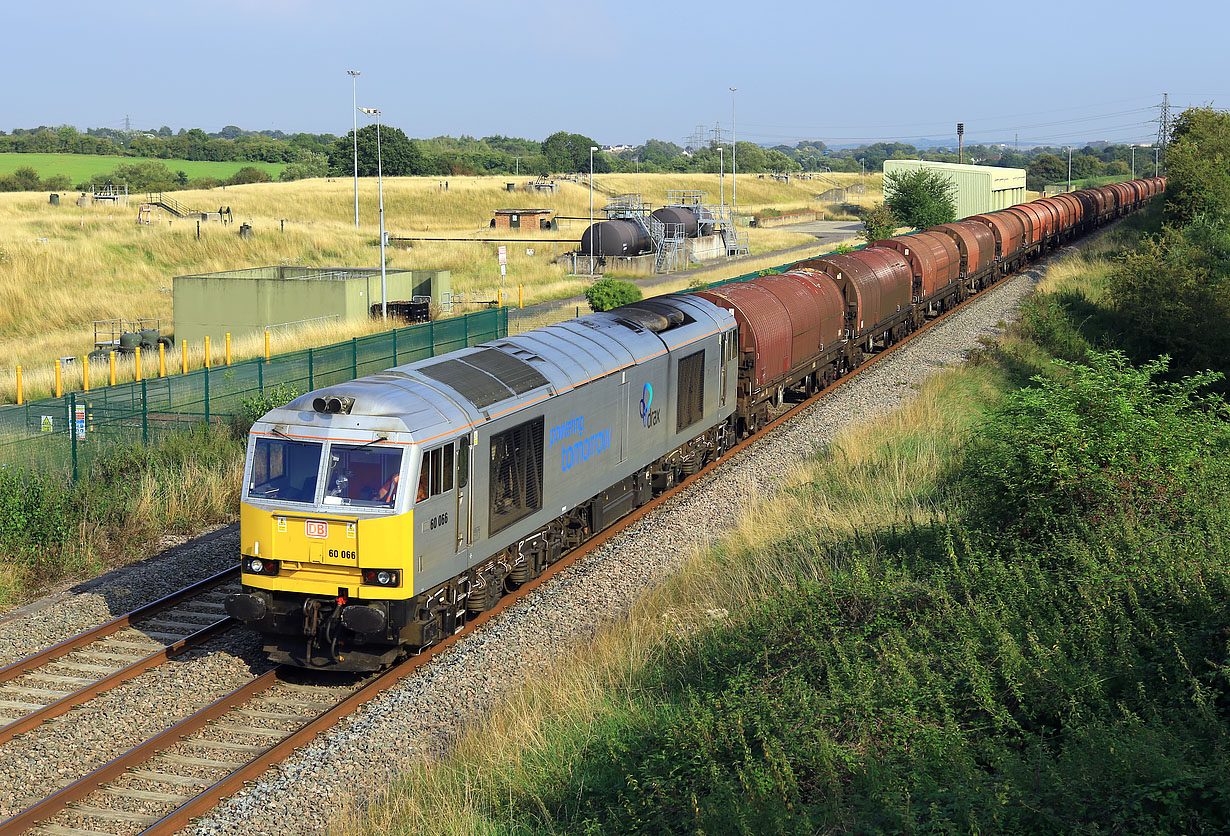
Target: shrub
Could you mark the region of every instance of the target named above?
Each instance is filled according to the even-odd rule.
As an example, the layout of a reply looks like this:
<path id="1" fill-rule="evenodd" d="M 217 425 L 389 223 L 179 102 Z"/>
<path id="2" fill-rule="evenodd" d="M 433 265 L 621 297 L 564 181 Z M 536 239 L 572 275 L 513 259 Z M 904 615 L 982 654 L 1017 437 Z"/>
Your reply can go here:
<path id="1" fill-rule="evenodd" d="M 863 219 L 864 224 L 863 237 L 869 243 L 891 237 L 895 232 L 900 223 L 889 207 L 883 204 L 867 212 Z"/>
<path id="2" fill-rule="evenodd" d="M 642 300 L 642 291 L 632 282 L 604 278 L 595 282 L 586 289 L 585 296 L 590 307 L 594 312 L 604 311 L 637 301 Z"/>
<path id="3" fill-rule="evenodd" d="M 238 185 L 264 182 L 268 182 L 272 179 L 268 172 L 251 166 L 242 168 L 224 182 L 228 185 Z"/>
<path id="4" fill-rule="evenodd" d="M 971 445 L 966 464 L 976 514 L 996 530 L 1015 531 L 1028 538 L 1045 538 L 1049 534 L 1101 528 L 1109 525 L 1144 523 L 1169 527 L 1179 524 L 1226 491 L 1230 480 L 1230 412 L 1221 398 L 1196 394 L 1222 376 L 1209 371 L 1171 383 L 1154 380 L 1168 369 L 1166 357 L 1134 369 L 1120 352 L 1089 353 L 1084 364 L 1055 361 L 1067 374 L 1057 379 L 1034 377 L 1035 385 L 1012 393 L 1004 405 L 987 416 L 983 439 Z"/>
<path id="5" fill-rule="evenodd" d="M 253 424 L 267 413 L 276 408 L 283 406 L 303 394 L 295 386 L 279 383 L 276 387 L 253 396 L 242 400 L 240 412 L 234 417 L 233 428 L 238 438 L 245 437 Z"/>
<path id="6" fill-rule="evenodd" d="M 884 179 L 885 202 L 895 216 L 905 224 L 919 229 L 954 221 L 956 217 L 956 184 L 948 174 L 935 170 L 922 168 L 914 171 L 887 173 Z"/>

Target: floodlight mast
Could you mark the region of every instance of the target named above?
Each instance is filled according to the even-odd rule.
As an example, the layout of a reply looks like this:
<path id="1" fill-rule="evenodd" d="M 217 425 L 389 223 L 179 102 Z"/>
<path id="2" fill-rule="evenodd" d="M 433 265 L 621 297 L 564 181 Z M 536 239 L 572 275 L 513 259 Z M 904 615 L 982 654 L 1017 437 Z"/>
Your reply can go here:
<path id="1" fill-rule="evenodd" d="M 380 238 L 381 284 L 381 303 L 382 319 L 387 320 L 387 282 L 385 252 L 387 234 L 385 233 L 382 171 L 381 134 L 381 110 L 372 108 L 359 108 L 363 113 L 376 116 L 377 130 L 378 164 L 379 214 Z"/>

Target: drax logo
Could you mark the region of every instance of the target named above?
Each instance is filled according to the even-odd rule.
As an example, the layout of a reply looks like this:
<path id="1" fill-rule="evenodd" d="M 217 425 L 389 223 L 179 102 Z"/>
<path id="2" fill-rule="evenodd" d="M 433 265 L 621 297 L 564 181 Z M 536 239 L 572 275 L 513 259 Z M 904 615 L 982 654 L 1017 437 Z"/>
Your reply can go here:
<path id="1" fill-rule="evenodd" d="M 643 390 L 643 394 L 640 403 L 640 413 L 643 423 L 646 428 L 650 428 L 658 424 L 660 419 L 660 410 L 651 408 L 653 399 L 653 390 L 651 384 L 645 383 Z"/>

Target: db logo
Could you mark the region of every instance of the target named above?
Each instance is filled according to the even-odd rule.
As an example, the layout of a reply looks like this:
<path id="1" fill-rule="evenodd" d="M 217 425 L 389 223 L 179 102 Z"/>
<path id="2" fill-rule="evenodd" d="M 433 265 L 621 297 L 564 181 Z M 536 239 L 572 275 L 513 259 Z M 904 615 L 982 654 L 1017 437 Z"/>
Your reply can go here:
<path id="1" fill-rule="evenodd" d="M 323 521 L 309 521 L 305 522 L 306 530 L 306 536 L 311 538 L 324 539 L 328 537 L 328 523 Z"/>

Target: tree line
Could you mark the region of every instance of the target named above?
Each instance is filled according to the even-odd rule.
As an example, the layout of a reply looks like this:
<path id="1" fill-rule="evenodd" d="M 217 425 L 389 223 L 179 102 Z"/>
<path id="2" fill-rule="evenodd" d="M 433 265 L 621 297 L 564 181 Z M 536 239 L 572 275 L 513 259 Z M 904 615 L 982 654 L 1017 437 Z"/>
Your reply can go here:
<path id="1" fill-rule="evenodd" d="M 167 126 L 133 132 L 94 127 L 82 133 L 72 126 L 43 127 L 0 132 L 0 153 L 73 153 L 169 160 L 244 161 L 290 164 L 282 179 L 345 175 L 354 171 L 354 132 L 344 135 L 248 131 L 232 125 L 212 134 L 196 128 L 174 132 Z M 956 163 L 956 149 L 942 147 L 923 149 L 907 143 L 880 142 L 845 148 L 829 148 L 823 141 L 809 140 L 766 148 L 752 142 L 722 143 L 712 141 L 693 147 L 653 138 L 614 154 L 600 149 L 592 155 L 594 172 L 636 172 L 716 173 L 722 168 L 729 170 L 735 157 L 740 172 L 879 172 L 887 159 L 923 159 Z M 588 172 L 591 148 L 599 145 L 590 136 L 561 130 L 540 141 L 496 135 L 479 138 L 470 136 L 412 139 L 396 126 L 381 126 L 384 171 L 391 176 L 535 175 Z M 1027 169 L 1029 189 L 1067 180 L 1067 151 L 1049 146 L 1019 151 L 998 146 L 973 145 L 965 148 L 964 162 Z M 1097 143 L 1072 150 L 1072 179 L 1127 175 L 1131 172 L 1132 147 Z M 359 130 L 359 166 L 362 177 L 377 174 L 376 127 L 368 124 Z M 1137 173 L 1152 172 L 1152 150 L 1145 148 L 1136 152 Z"/>

